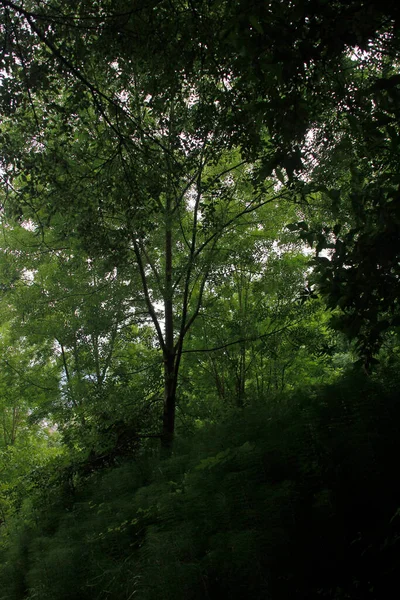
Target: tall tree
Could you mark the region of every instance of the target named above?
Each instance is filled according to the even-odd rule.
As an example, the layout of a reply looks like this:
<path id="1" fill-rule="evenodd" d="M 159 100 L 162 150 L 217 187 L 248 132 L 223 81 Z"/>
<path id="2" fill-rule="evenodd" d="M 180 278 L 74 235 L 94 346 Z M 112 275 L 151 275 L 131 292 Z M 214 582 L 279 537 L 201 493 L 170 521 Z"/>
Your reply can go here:
<path id="1" fill-rule="evenodd" d="M 98 61 L 96 75 L 103 91 L 95 90 L 69 65 L 64 80 L 45 74 L 46 83 L 33 86 L 17 106 L 4 129 L 11 139 L 4 163 L 8 176 L 7 199 L 23 212 L 25 218 L 33 221 L 47 244 L 46 235 L 49 228 L 60 236 L 78 234 L 90 256 L 108 257 L 111 265 L 131 264 L 141 281 L 142 297 L 155 329 L 164 362 L 164 399 L 163 442 L 169 447 L 173 436 L 177 385 L 184 338 L 200 312 L 206 282 L 215 261 L 218 241 L 237 225 L 244 226 L 255 210 L 284 192 L 275 193 L 272 186 L 253 189 L 251 183 L 253 176 L 246 166 L 249 160 L 235 148 L 219 122 L 220 109 L 215 95 L 216 85 L 198 63 L 198 82 L 181 75 L 164 88 L 136 59 L 131 67 L 125 54 L 107 57 L 108 74 L 104 77 L 99 65 L 104 57 L 93 49 L 93 60 Z M 24 15 L 36 38 L 34 46 L 37 53 L 29 67 L 48 59 L 49 47 L 56 63 L 66 66 L 55 47 L 50 25 L 45 32 L 39 31 L 34 15 Z M 21 65 L 17 68 L 22 86 L 26 84 L 27 57 L 21 53 L 15 37 Z M 69 87 L 71 83 L 76 91 L 72 98 Z M 161 303 L 164 309 L 160 313 L 157 306 Z"/>
<path id="2" fill-rule="evenodd" d="M 141 280 L 142 293 L 164 357 L 164 400 L 163 441 L 170 447 L 174 429 L 176 390 L 184 338 L 201 309 L 204 291 L 220 238 L 265 203 L 288 192 L 274 192 L 273 184 L 266 183 L 275 168 L 278 177 L 291 185 L 294 175 L 305 167 L 301 145 L 308 130 L 322 120 L 328 110 L 335 110 L 348 89 L 342 82 L 349 47 L 367 49 L 371 39 L 377 39 L 383 27 L 391 31 L 398 13 L 385 3 L 343 3 L 307 2 L 256 4 L 233 3 L 123 2 L 111 5 L 106 1 L 88 6 L 79 2 L 19 3 L 1 0 L 4 22 L 2 64 L 4 73 L 1 98 L 4 115 L 2 134 L 7 205 L 35 222 L 38 229 L 53 228 L 59 236 L 78 235 L 91 255 L 107 256 L 114 267 L 122 262 L 134 264 Z M 157 312 L 158 302 L 164 304 L 161 316 Z"/>

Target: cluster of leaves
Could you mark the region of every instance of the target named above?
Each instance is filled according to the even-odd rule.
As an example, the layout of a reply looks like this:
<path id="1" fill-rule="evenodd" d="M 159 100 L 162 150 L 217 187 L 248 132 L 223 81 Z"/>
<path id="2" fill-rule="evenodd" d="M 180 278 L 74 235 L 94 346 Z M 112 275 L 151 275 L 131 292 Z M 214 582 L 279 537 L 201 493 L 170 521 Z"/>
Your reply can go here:
<path id="1" fill-rule="evenodd" d="M 339 308 L 332 323 L 351 339 L 355 339 L 366 369 L 370 368 L 388 330 L 397 331 L 399 323 L 399 222 L 399 179 L 397 166 L 399 155 L 399 42 L 398 31 L 389 27 L 378 36 L 363 53 L 359 48 L 346 56 L 348 77 L 343 73 L 343 100 L 339 102 L 336 113 L 329 115 L 314 128 L 308 150 L 307 181 L 301 175 L 297 181 L 299 197 L 303 199 L 303 219 L 288 226 L 316 250 L 316 255 L 313 261 L 314 275 L 312 281 L 325 298 L 329 309 Z"/>

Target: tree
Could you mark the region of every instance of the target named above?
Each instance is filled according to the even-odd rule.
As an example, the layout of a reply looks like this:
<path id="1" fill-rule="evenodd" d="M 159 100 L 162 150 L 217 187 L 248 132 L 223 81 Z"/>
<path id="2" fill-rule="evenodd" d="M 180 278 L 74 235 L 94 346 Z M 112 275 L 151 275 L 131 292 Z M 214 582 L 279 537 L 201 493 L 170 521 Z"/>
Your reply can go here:
<path id="1" fill-rule="evenodd" d="M 136 297 L 136 286 L 131 274 L 121 267 L 110 272 L 102 260 L 91 261 L 76 245 L 73 238 L 60 245 L 55 241 L 46 248 L 33 230 L 26 224 L 4 227 L 0 264 L 3 289 L 2 318 L 10 318 L 11 342 L 15 347 L 17 359 L 19 345 L 23 344 L 34 358 L 40 350 L 41 362 L 48 360 L 52 366 L 52 381 L 44 389 L 42 402 L 30 406 L 30 420 L 39 424 L 44 417 L 56 423 L 65 443 L 73 453 L 87 454 L 91 452 L 104 453 L 116 437 L 117 424 L 129 428 L 135 440 L 154 431 L 152 400 L 158 393 L 161 366 L 151 339 L 146 341 L 148 325 Z M 20 370 L 32 381 L 37 380 L 37 368 L 35 363 Z M 126 359 L 131 364 L 124 366 Z"/>
<path id="2" fill-rule="evenodd" d="M 117 65 L 108 57 L 109 67 L 116 77 L 107 93 L 116 96 L 126 94 L 127 112 L 113 102 L 107 102 L 107 112 L 90 102 L 93 91 L 78 78 L 79 98 L 73 97 L 73 107 L 79 117 L 70 117 L 71 96 L 65 83 L 60 93 L 60 79 L 53 81 L 48 77 L 44 88 L 33 89 L 12 114 L 12 120 L 17 117 L 17 129 L 9 119 L 8 127 L 14 131 L 5 164 L 9 179 L 8 195 L 23 212 L 24 218 L 32 220 L 45 238 L 49 226 L 59 235 L 78 234 L 90 256 L 109 258 L 113 268 L 125 263 L 135 268 L 141 283 L 143 301 L 154 326 L 164 362 L 164 401 L 163 444 L 169 446 L 173 436 L 178 375 L 185 336 L 200 312 L 206 282 L 215 261 L 218 241 L 238 224 L 243 227 L 254 211 L 283 193 L 274 193 L 272 187 L 253 190 L 251 186 L 252 174 L 245 166 L 249 162 L 233 144 L 216 120 L 220 111 L 215 96 L 215 82 L 210 92 L 206 74 L 200 76 L 200 85 L 193 87 L 193 81 L 181 77 L 170 96 L 156 86 L 156 77 Z M 27 15 L 28 22 L 41 42 L 43 37 Z M 163 306 L 162 323 L 156 305 L 161 302 Z M 80 202 L 85 193 L 85 205 L 78 207 L 74 197 Z M 61 203 L 65 197 L 64 215 L 60 218 Z M 36 45 L 38 56 L 43 56 L 43 47 Z M 29 162 L 32 167 L 29 173 L 23 172 Z M 211 105 L 213 114 L 211 119 L 206 115 Z M 52 54 L 59 60 L 58 52 Z"/>
<path id="3" fill-rule="evenodd" d="M 30 487 L 29 476 L 32 470 L 46 463 L 56 456 L 62 453 L 59 434 L 50 419 L 33 420 L 32 415 L 35 411 L 39 412 L 43 406 L 58 394 L 57 381 L 54 364 L 44 343 L 29 344 L 27 339 L 16 341 L 13 330 L 13 322 L 5 319 L 6 311 L 2 310 L 3 321 L 0 328 L 0 469 L 1 478 L 0 489 L 0 527 L 18 507 Z"/>
<path id="4" fill-rule="evenodd" d="M 331 322 L 355 342 L 364 367 L 369 372 L 388 330 L 397 330 L 399 323 L 399 241 L 400 228 L 399 179 L 397 166 L 399 157 L 398 128 L 400 115 L 399 104 L 399 64 L 400 48 L 393 32 L 384 32 L 365 53 L 360 52 L 348 57 L 348 68 L 352 71 L 352 87 L 348 82 L 346 101 L 337 119 L 328 118 L 315 132 L 313 165 L 311 163 L 310 184 L 299 183 L 301 193 L 307 195 L 314 214 L 307 223 L 299 223 L 297 228 L 302 238 L 316 248 L 314 281 L 330 308 L 338 308 Z M 323 214 L 317 206 L 323 201 Z"/>
<path id="5" fill-rule="evenodd" d="M 107 256 L 113 266 L 133 264 L 141 280 L 142 296 L 155 329 L 164 362 L 164 399 L 163 442 L 169 448 L 174 430 L 176 391 L 184 339 L 200 312 L 207 279 L 213 267 L 220 239 L 267 202 L 290 193 L 294 176 L 304 168 L 303 141 L 308 130 L 322 121 L 329 110 L 335 110 L 348 89 L 342 82 L 349 47 L 367 48 L 371 39 L 378 39 L 382 26 L 391 29 L 398 14 L 383 3 L 337 3 L 332 8 L 323 2 L 265 5 L 223 2 L 198 4 L 120 2 L 111 8 L 107 1 L 88 7 L 77 2 L 49 5 L 33 2 L 22 5 L 3 0 L 4 36 L 2 102 L 6 117 L 3 129 L 4 161 L 8 209 L 34 221 L 43 234 L 50 226 L 59 236 L 78 235 L 91 256 Z M 274 170 L 280 180 L 290 185 L 276 193 L 269 178 Z M 163 302 L 162 320 L 157 311 L 157 303 Z"/>

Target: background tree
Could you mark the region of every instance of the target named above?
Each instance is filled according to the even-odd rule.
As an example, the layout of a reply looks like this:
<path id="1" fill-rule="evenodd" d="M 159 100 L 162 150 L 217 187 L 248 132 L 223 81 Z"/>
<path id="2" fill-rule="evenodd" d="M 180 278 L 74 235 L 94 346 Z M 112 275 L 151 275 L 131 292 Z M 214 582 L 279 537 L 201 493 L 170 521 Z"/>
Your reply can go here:
<path id="1" fill-rule="evenodd" d="M 300 193 L 308 197 L 307 223 L 298 223 L 300 236 L 316 248 L 314 281 L 324 296 L 330 308 L 339 307 L 340 312 L 336 312 L 332 323 L 356 343 L 363 365 L 369 372 L 387 331 L 398 329 L 398 268 L 399 184 L 396 165 L 398 154 L 397 134 L 399 114 L 398 105 L 398 41 L 395 32 L 387 31 L 379 36 L 364 53 L 358 50 L 347 59 L 353 82 L 352 86 L 347 84 L 345 100 L 337 117 L 331 116 L 315 130 L 309 164 L 311 185 L 299 183 Z"/>

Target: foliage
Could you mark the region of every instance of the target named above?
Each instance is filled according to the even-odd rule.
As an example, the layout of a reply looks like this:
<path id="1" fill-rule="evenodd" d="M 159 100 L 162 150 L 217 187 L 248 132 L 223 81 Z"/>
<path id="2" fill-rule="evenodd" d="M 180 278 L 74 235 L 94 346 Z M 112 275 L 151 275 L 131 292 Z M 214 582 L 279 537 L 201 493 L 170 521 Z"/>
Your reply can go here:
<path id="1" fill-rule="evenodd" d="M 399 489 L 394 473 L 398 454 L 399 278 L 399 9 L 390 2 L 304 0 L 257 2 L 163 0 L 23 1 L 0 0 L 0 196 L 2 233 L 0 255 L 0 600 L 118 599 L 293 598 L 386 598 L 397 580 Z"/>
<path id="2" fill-rule="evenodd" d="M 389 30 L 381 33 L 365 53 L 358 49 L 346 58 L 349 77 L 345 83 L 344 103 L 339 106 L 337 116 L 330 115 L 316 126 L 309 146 L 308 181 L 297 181 L 298 194 L 308 202 L 305 220 L 291 224 L 291 230 L 297 230 L 301 238 L 315 248 L 316 254 L 313 264 L 315 273 L 312 281 L 323 295 L 329 308 L 339 307 L 333 320 L 334 326 L 356 342 L 366 369 L 370 370 L 387 331 L 397 331 L 399 319 L 398 310 L 399 204 L 398 191 L 399 187 L 398 172 L 399 79 L 398 72 L 399 45 L 398 32 Z"/>
<path id="3" fill-rule="evenodd" d="M 399 450 L 396 422 L 399 416 L 398 393 L 379 382 L 353 376 L 336 384 L 273 401 L 233 415 L 218 424 L 204 429 L 191 440 L 181 438 L 173 457 L 165 461 L 141 458 L 102 473 L 75 478 L 73 495 L 60 481 L 56 489 L 43 478 L 44 489 L 35 491 L 43 501 L 24 507 L 19 518 L 9 525 L 9 537 L 4 551 L 1 575 L 2 597 L 16 600 L 22 598 L 127 598 L 134 594 L 141 598 L 218 598 L 225 594 L 238 599 L 250 593 L 253 598 L 322 597 L 382 598 L 395 580 L 398 551 L 395 543 L 400 489 L 393 481 L 393 461 Z"/>
<path id="4" fill-rule="evenodd" d="M 344 182 L 349 172 L 372 171 L 377 174 L 388 152 L 374 149 L 374 140 L 386 138 L 389 152 L 395 141 L 396 108 L 389 105 L 396 87 L 396 65 L 389 62 L 397 56 L 396 9 L 387 3 L 336 2 L 332 7 L 327 2 L 273 2 L 269 5 L 223 2 L 189 4 L 177 2 L 140 3 L 132 7 L 130 2 L 88 4 L 56 2 L 49 6 L 34 1 L 22 6 L 4 0 L 0 5 L 4 17 L 2 65 L 4 74 L 1 90 L 5 214 L 28 220 L 46 244 L 74 237 L 90 258 L 108 264 L 108 272 L 121 267 L 140 287 L 137 303 L 144 305 L 153 326 L 164 365 L 163 445 L 171 447 L 183 347 L 188 333 L 203 309 L 204 298 L 219 267 L 228 234 L 251 231 L 262 220 L 265 206 L 287 198 L 301 205 L 310 193 L 305 184 L 298 193 L 296 181 L 304 185 L 306 167 L 313 173 L 312 190 L 326 188 L 328 197 L 338 198 L 332 182 L 343 170 L 335 161 L 333 177 L 330 166 L 332 156 L 338 157 L 349 133 L 359 165 L 344 158 Z M 360 268 L 369 247 L 388 239 L 388 221 L 396 223 L 393 202 L 385 218 L 371 213 L 371 224 L 382 223 L 375 236 L 344 217 L 332 228 L 319 223 L 317 250 L 334 243 L 329 239 L 343 225 L 349 240 L 338 239 L 331 264 L 317 257 L 321 288 L 331 304 L 347 310 L 347 331 L 358 338 L 369 364 L 387 323 L 376 311 L 392 311 L 397 295 L 379 290 L 397 279 L 392 245 L 374 262 L 377 282 L 367 299 L 360 273 L 372 270 L 368 261 Z M 396 179 L 388 179 L 384 213 L 396 188 Z M 239 395 L 242 403 L 245 350 L 241 349 Z M 377 204 L 374 191 L 369 190 L 367 204 Z M 307 143 L 311 134 L 318 134 L 314 144 Z M 357 207 L 366 204 L 358 194 Z M 385 189 L 379 179 L 374 188 Z M 361 177 L 353 175 L 354 186 Z"/>

